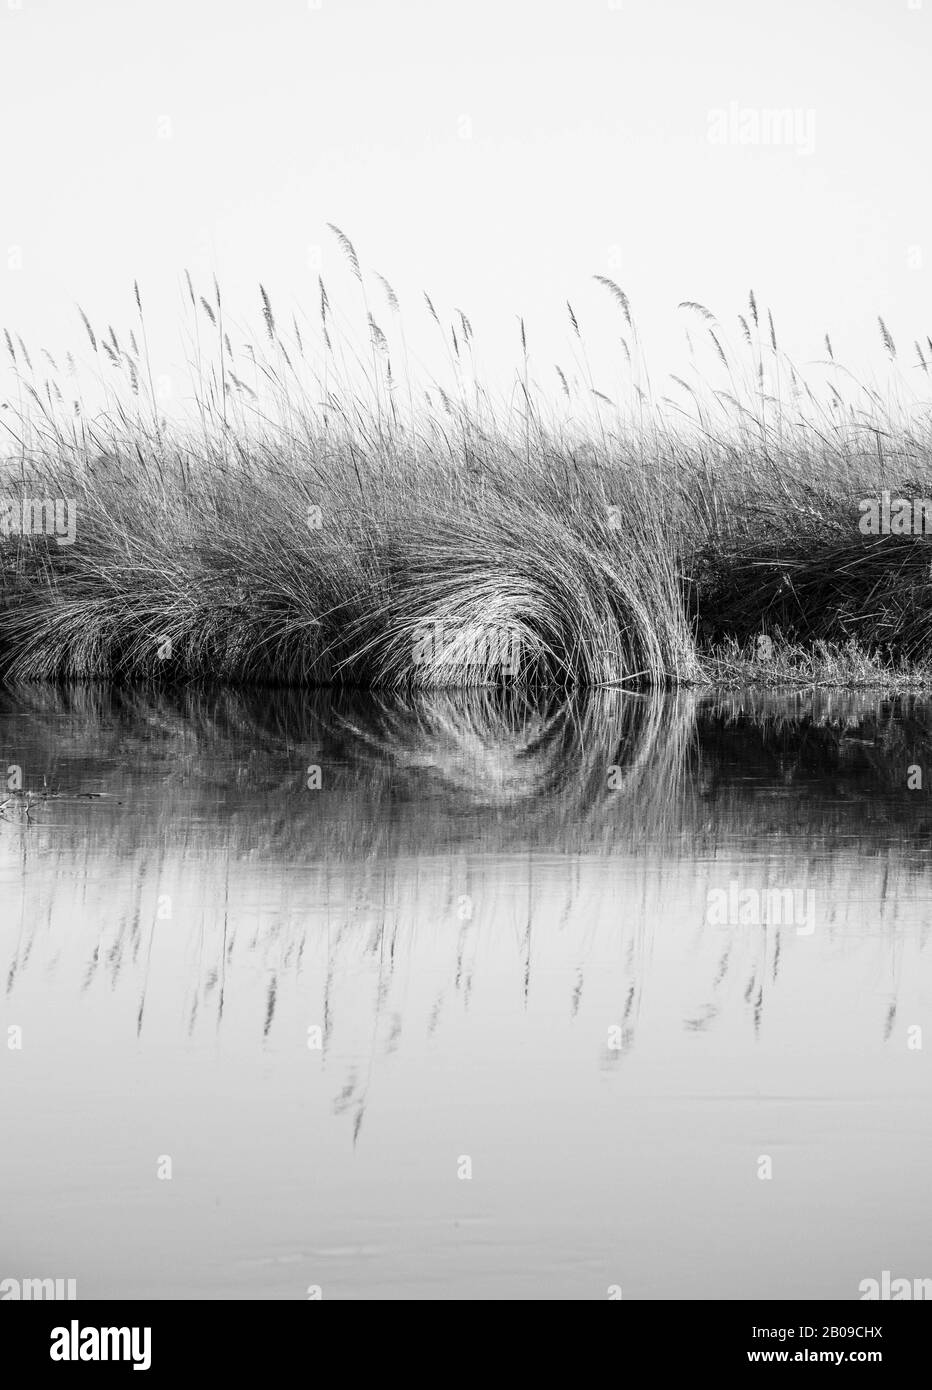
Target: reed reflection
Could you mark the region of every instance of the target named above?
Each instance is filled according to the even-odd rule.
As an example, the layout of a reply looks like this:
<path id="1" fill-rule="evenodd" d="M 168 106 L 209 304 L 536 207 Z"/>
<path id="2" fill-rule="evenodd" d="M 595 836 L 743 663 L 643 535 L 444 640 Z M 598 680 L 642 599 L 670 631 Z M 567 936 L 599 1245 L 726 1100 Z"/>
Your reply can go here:
<path id="1" fill-rule="evenodd" d="M 927 930 L 914 911 L 929 892 L 929 819 L 922 793 L 906 791 L 906 768 L 932 764 L 932 709 L 914 700 L 883 701 L 863 694 L 636 695 L 612 690 L 564 700 L 484 691 L 386 699 L 362 695 L 41 687 L 7 690 L 0 699 L 0 736 L 6 764 L 23 768 L 24 787 L 0 816 L 0 874 L 15 931 L 5 933 L 7 998 L 13 999 L 27 971 L 45 972 L 83 997 L 96 990 L 132 995 L 136 1039 L 174 1028 L 165 999 L 175 1000 L 187 1040 L 223 1032 L 234 1000 L 237 1027 L 265 1048 L 283 1044 L 296 1017 L 317 1018 L 322 1059 L 339 1058 L 332 1104 L 360 1133 L 374 1055 L 402 1055 L 408 1036 L 433 1037 L 451 1018 L 467 1019 L 476 988 L 508 987 L 519 1013 L 560 982 L 568 1024 L 584 1015 L 595 988 L 616 987 L 618 1039 L 592 1058 L 611 1071 L 637 1048 L 646 987 L 682 1001 L 680 1027 L 693 1036 L 736 1025 L 760 1033 L 789 951 L 801 948 L 784 925 L 710 927 L 703 912 L 709 888 L 733 880 L 800 884 L 818 893 L 825 908 L 818 949 L 805 969 L 828 972 L 833 950 L 869 956 L 882 1003 L 876 1027 L 891 1037 L 898 1000 L 897 946 L 908 932 L 924 950 Z M 675 932 L 680 943 L 677 970 L 658 956 L 658 941 Z"/>

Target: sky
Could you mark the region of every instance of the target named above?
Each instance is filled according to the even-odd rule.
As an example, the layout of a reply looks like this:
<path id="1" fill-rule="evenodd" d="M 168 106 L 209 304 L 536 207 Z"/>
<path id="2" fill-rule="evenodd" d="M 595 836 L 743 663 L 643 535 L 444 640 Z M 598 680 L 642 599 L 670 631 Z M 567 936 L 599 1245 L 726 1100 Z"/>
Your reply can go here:
<path id="1" fill-rule="evenodd" d="M 877 318 L 886 320 L 908 372 L 912 340 L 932 332 L 932 184 L 929 167 L 932 0 L 664 0 L 217 0 L 0 0 L 0 112 L 4 145 L 0 189 L 0 323 L 53 353 L 87 347 L 75 305 L 121 334 L 134 323 L 133 280 L 140 284 L 157 371 L 174 375 L 183 363 L 184 268 L 205 293 L 217 273 L 231 318 L 257 324 L 261 280 L 281 321 L 297 308 L 315 320 L 319 271 L 335 304 L 366 336 L 359 290 L 326 223 L 336 223 L 352 239 L 365 271 L 380 270 L 397 291 L 414 359 L 439 372 L 442 345 L 423 304 L 426 289 L 445 324 L 459 308 L 471 319 L 481 370 L 506 383 L 519 361 L 518 316 L 524 316 L 533 377 L 545 391 L 558 390 L 552 363 L 568 360 L 572 346 L 564 301 L 571 300 L 593 355 L 595 385 L 614 391 L 622 320 L 596 275 L 614 278 L 628 294 L 655 381 L 683 367 L 683 299 L 706 303 L 734 341 L 750 287 L 773 311 L 781 342 L 800 363 L 824 357 L 823 334 L 830 331 L 836 355 L 858 367 L 882 357 Z M 387 332 L 391 318 L 377 282 L 369 279 L 370 307 Z"/>

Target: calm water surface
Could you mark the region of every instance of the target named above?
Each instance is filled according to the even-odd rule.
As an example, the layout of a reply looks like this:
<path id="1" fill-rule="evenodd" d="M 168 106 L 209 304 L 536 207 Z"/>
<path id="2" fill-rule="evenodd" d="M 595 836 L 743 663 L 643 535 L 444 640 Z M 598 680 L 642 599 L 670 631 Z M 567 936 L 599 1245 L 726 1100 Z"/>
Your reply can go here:
<path id="1" fill-rule="evenodd" d="M 79 1297 L 244 1298 L 475 1298 L 644 1298 L 856 1298 L 864 1278 L 932 1276 L 932 949 L 932 706 L 839 695 L 642 698 L 617 692 L 569 702 L 444 694 L 396 699 L 222 693 L 175 695 L 31 688 L 0 694 L 0 760 L 49 798 L 10 801 L 0 817 L 0 1098 L 0 1277 L 76 1277 Z M 783 922 L 708 922 L 712 890 L 812 892 L 814 930 Z M 919 765 L 930 789 L 907 790 L 908 768 Z"/>

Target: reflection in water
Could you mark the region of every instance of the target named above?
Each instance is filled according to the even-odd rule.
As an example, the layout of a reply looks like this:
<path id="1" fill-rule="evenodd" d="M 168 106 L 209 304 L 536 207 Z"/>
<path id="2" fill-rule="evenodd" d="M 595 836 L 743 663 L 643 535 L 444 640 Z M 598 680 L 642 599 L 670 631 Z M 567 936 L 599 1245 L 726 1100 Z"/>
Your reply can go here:
<path id="1" fill-rule="evenodd" d="M 876 1268 L 919 1277 L 931 1227 L 917 1185 L 930 1130 L 928 1075 L 914 1030 L 929 1018 L 929 818 L 923 790 L 907 790 L 908 768 L 932 768 L 932 710 L 915 702 L 836 693 L 642 696 L 613 690 L 568 700 L 489 691 L 386 699 L 352 694 L 146 693 L 87 687 L 18 689 L 0 696 L 3 764 L 22 768 L 23 790 L 0 810 L 1 963 L 5 974 L 5 1019 L 24 1033 L 4 1065 L 5 1107 L 16 1137 L 0 1159 L 19 1263 L 79 1279 L 81 1296 L 302 1296 L 311 1284 L 333 1297 L 600 1296 L 620 1282 L 629 1296 L 852 1296 Z M 818 911 L 811 938 L 792 920 L 710 922 L 710 891 L 811 892 Z M 178 1176 L 156 1180 L 156 1158 L 177 1151 Z M 759 1155 L 773 1156 L 773 1183 L 758 1180 Z M 476 1163 L 473 1180 L 456 1176 L 464 1154 Z M 66 1160 L 62 1143 L 77 1132 L 83 1141 Z"/>

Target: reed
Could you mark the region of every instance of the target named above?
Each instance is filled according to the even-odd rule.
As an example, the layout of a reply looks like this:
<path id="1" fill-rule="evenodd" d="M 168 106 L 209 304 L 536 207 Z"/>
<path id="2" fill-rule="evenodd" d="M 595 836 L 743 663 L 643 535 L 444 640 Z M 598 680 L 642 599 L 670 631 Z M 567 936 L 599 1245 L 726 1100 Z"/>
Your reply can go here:
<path id="1" fill-rule="evenodd" d="M 261 332 L 239 345 L 218 285 L 202 296 L 188 277 L 194 410 L 187 419 L 167 419 L 154 385 L 142 298 L 134 285 L 138 336 L 96 327 L 81 308 L 95 378 L 87 386 L 73 364 L 65 377 L 6 331 L 11 389 L 4 404 L 4 491 L 10 496 L 76 500 L 75 544 L 32 533 L 0 540 L 0 676 L 21 679 L 94 679 L 372 686 L 653 686 L 805 674 L 813 683 L 924 680 L 932 616 L 931 537 L 860 534 L 858 501 L 882 490 L 932 496 L 932 430 L 924 387 L 930 364 L 917 342 L 915 367 L 905 368 L 882 319 L 881 340 L 891 373 L 886 393 L 855 380 L 828 351 L 820 382 L 810 382 L 780 348 L 772 316 L 753 296 L 738 322 L 738 349 L 711 310 L 691 300 L 681 306 L 693 367 L 655 393 L 627 292 L 606 277 L 596 277 L 620 312 L 627 387 L 614 397 L 597 386 L 577 316 L 569 305 L 572 365 L 557 366 L 557 404 L 535 387 L 531 343 L 523 318 L 513 399 L 498 404 L 476 376 L 472 323 L 461 310 L 446 328 L 429 295 L 424 302 L 444 341 L 449 379 L 418 380 L 411 372 L 399 299 L 386 278 L 374 273 L 391 319 L 377 322 L 353 242 L 332 229 L 362 295 L 359 343 L 319 282 L 319 321 L 285 324 L 260 285 Z M 765 671 L 758 638 L 782 656 Z"/>

